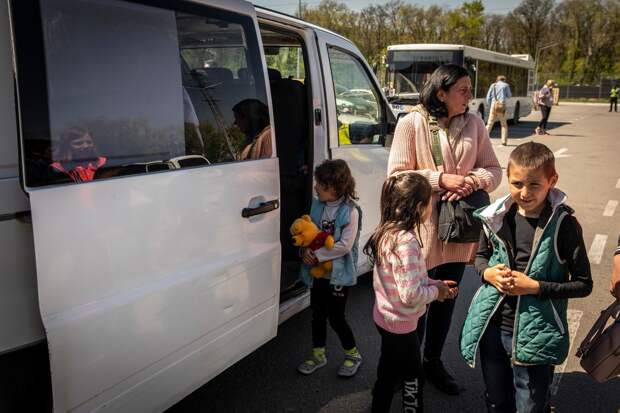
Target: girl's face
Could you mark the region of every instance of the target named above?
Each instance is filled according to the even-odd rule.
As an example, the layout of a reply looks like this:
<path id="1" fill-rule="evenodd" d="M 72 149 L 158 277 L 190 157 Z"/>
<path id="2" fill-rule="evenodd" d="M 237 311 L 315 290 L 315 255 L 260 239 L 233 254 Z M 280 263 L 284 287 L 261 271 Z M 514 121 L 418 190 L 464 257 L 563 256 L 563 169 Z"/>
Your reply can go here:
<path id="1" fill-rule="evenodd" d="M 335 190 L 330 186 L 326 185 L 316 182 L 314 188 L 318 198 L 320 202 L 330 202 L 338 200 L 339 198 Z"/>
<path id="2" fill-rule="evenodd" d="M 91 135 L 87 133 L 80 137 L 72 140 L 70 144 L 72 155 L 72 160 L 89 160 L 95 157 L 95 153 L 94 144 Z"/>
<path id="3" fill-rule="evenodd" d="M 472 97 L 472 84 L 469 76 L 465 76 L 461 78 L 446 91 L 440 89 L 437 93 L 437 98 L 446 105 L 448 112 L 448 117 L 452 117 L 461 114 L 465 112 Z"/>

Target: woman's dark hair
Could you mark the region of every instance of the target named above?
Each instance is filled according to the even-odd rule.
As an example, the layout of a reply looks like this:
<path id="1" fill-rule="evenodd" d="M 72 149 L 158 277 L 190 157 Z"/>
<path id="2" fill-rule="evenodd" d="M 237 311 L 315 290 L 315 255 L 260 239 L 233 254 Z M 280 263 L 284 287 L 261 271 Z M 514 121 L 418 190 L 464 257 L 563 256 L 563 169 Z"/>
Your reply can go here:
<path id="1" fill-rule="evenodd" d="M 232 111 L 248 119 L 248 123 L 249 131 L 242 131 L 247 134 L 252 138 L 256 137 L 266 126 L 270 124 L 269 111 L 267 105 L 257 99 L 245 99 L 233 106 Z"/>
<path id="2" fill-rule="evenodd" d="M 425 210 L 428 205 L 432 195 L 431 185 L 425 177 L 414 172 L 404 172 L 389 177 L 383 184 L 380 203 L 381 214 L 380 223 L 364 247 L 363 251 L 369 258 L 371 263 L 381 265 L 381 248 L 388 235 L 395 234 L 401 231 L 416 231 L 421 246 L 420 228 Z M 392 243 L 385 246 L 393 253 L 397 246 L 392 239 Z"/>
<path id="3" fill-rule="evenodd" d="M 347 164 L 344 160 L 338 159 L 333 160 L 326 160 L 316 167 L 314 172 L 315 180 L 321 185 L 333 188 L 339 198 L 344 196 L 345 199 L 356 200 L 358 199 L 355 189 L 355 181 Z"/>
<path id="4" fill-rule="evenodd" d="M 436 118 L 447 117 L 448 111 L 445 103 L 441 102 L 437 96 L 438 91 L 443 89 L 446 93 L 458 80 L 469 75 L 468 71 L 461 66 L 453 64 L 446 64 L 437 68 L 432 74 L 429 80 L 424 84 L 420 93 L 420 102 L 429 113 Z"/>

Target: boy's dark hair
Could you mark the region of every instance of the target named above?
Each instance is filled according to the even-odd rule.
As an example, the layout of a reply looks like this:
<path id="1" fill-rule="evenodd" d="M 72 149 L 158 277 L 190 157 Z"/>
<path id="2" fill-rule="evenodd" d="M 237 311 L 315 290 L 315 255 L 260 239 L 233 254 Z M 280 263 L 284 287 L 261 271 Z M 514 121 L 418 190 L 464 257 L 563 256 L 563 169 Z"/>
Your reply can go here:
<path id="1" fill-rule="evenodd" d="M 555 167 L 555 160 L 553 152 L 545 145 L 533 141 L 521 144 L 514 149 L 510 155 L 507 167 L 507 175 L 510 176 L 510 169 L 512 164 L 529 169 L 536 169 L 543 168 L 547 179 L 557 175 Z"/>
<path id="2" fill-rule="evenodd" d="M 422 245 L 420 234 L 424 209 L 428 205 L 432 195 L 432 187 L 426 178 L 414 172 L 405 172 L 388 177 L 382 188 L 380 204 L 380 223 L 364 247 L 363 251 L 369 258 L 371 262 L 381 265 L 381 256 L 380 249 L 384 239 L 387 235 L 397 233 L 401 231 L 416 231 L 418 235 L 418 242 Z M 393 244 L 387 247 L 393 252 L 397 246 Z"/>
<path id="3" fill-rule="evenodd" d="M 468 71 L 461 66 L 453 64 L 447 64 L 439 67 L 433 72 L 429 80 L 424 84 L 420 93 L 420 101 L 429 114 L 437 118 L 448 117 L 448 112 L 447 107 L 444 102 L 441 102 L 437 96 L 438 91 L 443 89 L 446 93 L 458 80 L 469 75 Z"/>
<path id="4" fill-rule="evenodd" d="M 314 175 L 317 182 L 321 185 L 330 187 L 334 189 L 338 197 L 345 197 L 345 199 L 356 200 L 358 199 L 355 189 L 355 181 L 347 164 L 344 160 L 338 159 L 333 160 L 325 160 L 315 168 Z"/>

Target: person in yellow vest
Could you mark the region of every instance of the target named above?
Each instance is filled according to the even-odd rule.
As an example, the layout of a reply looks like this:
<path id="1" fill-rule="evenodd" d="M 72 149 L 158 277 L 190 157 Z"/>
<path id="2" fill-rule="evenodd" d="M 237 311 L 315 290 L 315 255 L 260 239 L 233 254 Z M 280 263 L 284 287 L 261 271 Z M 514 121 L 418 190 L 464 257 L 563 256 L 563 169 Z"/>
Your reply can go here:
<path id="1" fill-rule="evenodd" d="M 610 94 L 610 103 L 609 112 L 613 111 L 612 110 L 612 106 L 614 107 L 614 111 L 617 112 L 617 107 L 618 97 L 620 90 L 620 89 L 617 84 L 611 87 Z"/>

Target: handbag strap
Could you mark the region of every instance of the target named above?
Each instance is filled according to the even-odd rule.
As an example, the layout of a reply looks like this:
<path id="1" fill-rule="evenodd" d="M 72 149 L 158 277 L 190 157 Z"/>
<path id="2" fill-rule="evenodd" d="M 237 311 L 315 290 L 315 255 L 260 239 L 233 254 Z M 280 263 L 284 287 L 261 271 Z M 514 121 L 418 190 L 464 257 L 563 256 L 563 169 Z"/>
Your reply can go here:
<path id="1" fill-rule="evenodd" d="M 443 165 L 443 157 L 441 148 L 441 144 L 439 134 L 439 128 L 437 120 L 434 116 L 430 115 L 428 117 L 428 125 L 431 136 L 431 150 L 434 163 L 437 168 Z"/>
<path id="2" fill-rule="evenodd" d="M 591 329 L 581 343 L 577 351 L 576 356 L 581 357 L 587 354 L 593 342 L 602 334 L 609 319 L 611 317 L 618 321 L 620 314 L 620 300 L 617 299 L 613 302 L 605 309 L 601 311 L 601 314 Z"/>

